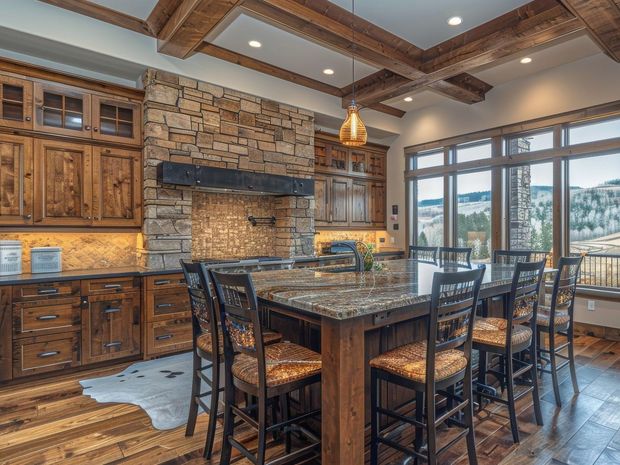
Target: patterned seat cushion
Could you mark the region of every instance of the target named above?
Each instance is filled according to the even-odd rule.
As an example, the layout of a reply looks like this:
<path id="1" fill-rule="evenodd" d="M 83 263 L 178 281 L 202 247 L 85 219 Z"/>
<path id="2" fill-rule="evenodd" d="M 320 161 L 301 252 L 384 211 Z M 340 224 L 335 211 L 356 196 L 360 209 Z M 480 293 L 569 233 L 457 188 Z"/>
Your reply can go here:
<path id="1" fill-rule="evenodd" d="M 550 319 L 551 309 L 546 306 L 539 306 L 537 317 L 537 325 L 548 328 L 550 325 Z M 556 310 L 555 317 L 555 327 L 563 327 L 567 325 L 570 321 L 570 317 L 567 311 Z"/>
<path id="2" fill-rule="evenodd" d="M 197 338 L 197 346 L 202 350 L 207 353 L 211 353 L 212 349 L 212 336 L 211 332 L 205 332 Z M 273 344 L 282 341 L 282 335 L 274 331 L 268 330 L 263 331 L 263 341 L 265 345 Z M 219 343 L 219 353 L 223 355 L 223 336 L 220 330 L 218 335 Z"/>
<path id="3" fill-rule="evenodd" d="M 506 339 L 507 333 L 507 320 L 502 318 L 476 318 L 473 331 L 473 342 L 488 345 L 500 347 L 505 347 L 507 343 Z M 530 341 L 532 337 L 532 330 L 528 327 L 520 325 L 515 325 L 512 332 L 512 345 L 519 345 Z"/>
<path id="4" fill-rule="evenodd" d="M 424 384 L 426 380 L 426 363 L 427 343 L 424 341 L 409 344 L 398 347 L 374 358 L 370 362 L 371 366 Z M 448 350 L 436 354 L 435 363 L 435 380 L 439 381 L 450 377 L 465 369 L 467 365 L 467 360 L 462 352 L 457 350 Z"/>
<path id="5" fill-rule="evenodd" d="M 265 347 L 266 371 L 266 380 L 268 388 L 300 380 L 321 373 L 321 355 L 311 350 L 293 343 L 279 342 Z M 238 354 L 235 359 L 232 369 L 233 376 L 249 384 L 257 386 L 259 376 L 257 359 L 247 354 Z"/>

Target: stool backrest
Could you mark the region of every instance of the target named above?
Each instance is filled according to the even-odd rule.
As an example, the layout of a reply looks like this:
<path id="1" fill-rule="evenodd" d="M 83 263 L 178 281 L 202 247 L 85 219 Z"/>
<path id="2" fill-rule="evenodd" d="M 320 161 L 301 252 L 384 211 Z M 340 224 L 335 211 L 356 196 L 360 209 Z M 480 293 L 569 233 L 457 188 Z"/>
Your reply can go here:
<path id="1" fill-rule="evenodd" d="M 493 253 L 493 263 L 498 264 L 508 264 L 513 265 L 518 262 L 526 262 L 530 261 L 531 252 L 527 250 L 495 250 Z"/>
<path id="2" fill-rule="evenodd" d="M 469 361 L 471 354 L 472 339 L 475 310 L 477 306 L 479 293 L 485 269 L 481 267 L 470 271 L 443 273 L 435 273 L 433 279 L 429 324 L 427 334 L 427 381 L 434 380 L 435 368 L 435 355 L 445 350 L 463 348 L 464 353 Z"/>
<path id="3" fill-rule="evenodd" d="M 409 259 L 413 259 L 422 262 L 436 264 L 437 262 L 437 257 L 438 249 L 437 247 L 419 246 L 415 246 L 411 245 L 413 246 L 409 246 Z"/>
<path id="4" fill-rule="evenodd" d="M 219 330 L 216 317 L 214 297 L 207 267 L 202 263 L 185 261 L 181 260 L 180 263 L 186 280 L 192 314 L 192 327 L 194 350 L 196 347 L 196 339 L 203 333 L 211 333 L 212 348 L 211 353 L 214 356 L 219 353 L 218 343 L 219 339 Z"/>
<path id="5" fill-rule="evenodd" d="M 471 268 L 471 261 L 470 261 L 472 250 L 471 248 L 463 247 L 439 247 L 439 265 L 442 266 L 451 265 L 455 266 Z"/>
<path id="6" fill-rule="evenodd" d="M 558 271 L 555 276 L 551 299 L 550 312 L 550 324 L 552 328 L 555 322 L 555 315 L 558 310 L 567 312 L 570 318 L 570 324 L 572 327 L 573 321 L 574 299 L 583 257 L 560 257 L 558 265 Z"/>
<path id="7" fill-rule="evenodd" d="M 544 270 L 545 262 L 542 261 L 538 262 L 516 262 L 515 267 L 510 294 L 508 299 L 507 324 L 507 341 L 511 343 L 512 337 L 512 328 L 513 324 L 519 324 L 531 322 L 535 325 L 540 292 L 540 286 Z"/>

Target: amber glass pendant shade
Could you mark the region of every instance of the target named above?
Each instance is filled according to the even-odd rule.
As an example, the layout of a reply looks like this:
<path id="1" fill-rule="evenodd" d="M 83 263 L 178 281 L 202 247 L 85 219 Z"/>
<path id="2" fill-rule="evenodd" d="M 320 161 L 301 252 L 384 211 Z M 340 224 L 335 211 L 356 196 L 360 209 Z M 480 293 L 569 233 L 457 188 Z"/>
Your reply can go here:
<path id="1" fill-rule="evenodd" d="M 367 140 L 367 133 L 366 128 L 359 114 L 359 108 L 354 102 L 347 108 L 347 116 L 340 129 L 339 136 L 340 141 L 343 145 L 352 146 L 361 146 L 366 144 Z"/>

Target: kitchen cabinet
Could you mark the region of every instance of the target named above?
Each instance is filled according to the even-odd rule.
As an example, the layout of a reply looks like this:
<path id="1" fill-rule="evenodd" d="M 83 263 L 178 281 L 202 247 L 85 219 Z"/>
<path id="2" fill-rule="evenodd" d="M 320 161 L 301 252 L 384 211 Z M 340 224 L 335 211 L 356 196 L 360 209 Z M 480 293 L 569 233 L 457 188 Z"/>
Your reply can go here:
<path id="1" fill-rule="evenodd" d="M 315 179 L 315 224 L 327 224 L 330 218 L 329 211 L 330 209 L 328 192 L 331 180 L 331 178 L 327 176 L 316 174 Z"/>
<path id="2" fill-rule="evenodd" d="M 35 113 L 34 130 L 59 135 L 90 138 L 92 133 L 91 128 L 91 95 L 76 88 L 56 84 L 36 82 L 34 86 L 34 109 Z"/>
<path id="3" fill-rule="evenodd" d="M 107 227 L 140 226 L 142 218 L 142 193 L 141 182 L 142 176 L 141 153 L 122 149 L 102 147 L 93 147 L 92 205 L 93 225 Z"/>
<path id="4" fill-rule="evenodd" d="M 33 152 L 32 139 L 26 137 L 0 134 L 0 225 L 31 225 L 33 221 Z"/>
<path id="5" fill-rule="evenodd" d="M 32 116 L 33 102 L 33 83 L 28 80 L 0 74 L 0 125 L 17 129 L 25 129 L 29 130 L 33 128 L 33 120 Z"/>
<path id="6" fill-rule="evenodd" d="M 92 363 L 126 357 L 140 353 L 140 296 L 139 292 L 128 293 L 97 295 L 85 297 L 82 303 L 82 355 L 83 363 Z"/>
<path id="7" fill-rule="evenodd" d="M 373 227 L 385 228 L 386 222 L 386 187 L 385 183 L 373 182 L 369 184 L 370 188 L 370 202 L 371 208 L 370 221 Z"/>
<path id="8" fill-rule="evenodd" d="M 351 226 L 367 227 L 370 223 L 370 215 L 369 206 L 371 198 L 369 194 L 370 186 L 368 182 L 361 180 L 353 179 L 351 185 Z"/>
<path id="9" fill-rule="evenodd" d="M 92 149 L 91 145 L 69 143 L 62 141 L 52 141 L 37 139 L 35 143 L 34 198 L 34 223 L 42 225 L 69 226 L 83 226 L 92 224 Z"/>
<path id="10" fill-rule="evenodd" d="M 92 134 L 93 139 L 110 142 L 128 143 L 135 145 L 142 145 L 141 126 L 141 104 L 97 95 L 92 95 L 92 117 L 93 121 Z"/>

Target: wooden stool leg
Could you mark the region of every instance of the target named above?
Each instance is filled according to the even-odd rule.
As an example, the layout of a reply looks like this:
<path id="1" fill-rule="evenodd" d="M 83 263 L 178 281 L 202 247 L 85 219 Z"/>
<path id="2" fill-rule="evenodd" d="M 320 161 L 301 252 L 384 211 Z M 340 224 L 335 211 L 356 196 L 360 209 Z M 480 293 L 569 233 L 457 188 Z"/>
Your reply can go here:
<path id="1" fill-rule="evenodd" d="M 542 426 L 543 422 L 541 409 L 540 398 L 538 383 L 538 378 L 537 374 L 538 368 L 538 359 L 537 355 L 538 337 L 532 343 L 529 350 L 530 356 L 530 363 L 532 364 L 531 375 L 532 386 L 533 388 L 532 392 L 535 415 L 536 421 L 538 425 Z"/>
<path id="2" fill-rule="evenodd" d="M 415 415 L 416 421 L 422 423 L 424 420 L 424 403 L 425 401 L 423 392 L 416 391 L 416 408 Z M 414 450 L 420 452 L 421 448 L 422 450 L 424 435 L 424 429 L 419 426 L 415 426 Z M 420 464 L 420 460 L 417 456 L 414 460 L 414 465 Z"/>
<path id="3" fill-rule="evenodd" d="M 437 465 L 437 431 L 435 425 L 436 414 L 435 409 L 435 395 L 434 388 L 427 383 L 426 402 L 426 408 L 427 420 L 426 424 L 427 434 L 427 461 L 429 465 Z"/>
<path id="4" fill-rule="evenodd" d="M 553 388 L 556 404 L 559 408 L 562 405 L 558 379 L 557 366 L 556 355 L 555 334 L 552 330 L 549 333 L 549 346 L 551 365 L 551 371 Z"/>
<path id="5" fill-rule="evenodd" d="M 281 420 L 286 422 L 290 417 L 290 393 L 282 394 L 280 396 Z M 285 432 L 285 450 L 287 454 L 291 452 L 291 434 L 290 429 Z"/>
<path id="6" fill-rule="evenodd" d="M 370 465 L 378 465 L 378 445 L 379 423 L 380 416 L 377 409 L 380 407 L 379 390 L 379 380 L 375 368 L 371 368 L 371 382 L 370 386 L 371 392 L 371 430 Z"/>
<path id="7" fill-rule="evenodd" d="M 198 410 L 198 406 L 197 399 L 200 393 L 201 381 L 200 377 L 198 376 L 198 372 L 201 368 L 202 363 L 200 357 L 194 348 L 193 354 L 192 381 L 192 387 L 190 401 L 190 405 L 185 435 L 191 437 L 194 433 Z"/>
<path id="8" fill-rule="evenodd" d="M 256 459 L 256 465 L 264 465 L 265 461 L 266 447 L 266 427 L 267 429 L 266 414 L 267 404 L 266 399 L 264 393 L 261 393 L 258 398 L 258 413 L 258 445 Z"/>
<path id="9" fill-rule="evenodd" d="M 479 357 L 478 380 L 478 385 L 486 385 L 487 355 L 486 351 L 479 350 Z M 483 399 L 481 395 L 478 395 L 479 411 L 482 411 L 483 407 Z"/>
<path id="10" fill-rule="evenodd" d="M 219 373 L 220 373 L 218 360 L 216 356 L 211 369 L 211 395 L 209 411 L 208 413 L 209 417 L 205 446 L 203 455 L 207 459 L 211 458 L 215 438 L 215 434 L 217 423 L 217 419 L 219 395 Z"/>
<path id="11" fill-rule="evenodd" d="M 464 423 L 470 429 L 466 437 L 469 465 L 477 465 L 477 460 L 475 444 L 475 436 L 473 420 L 473 403 L 472 380 L 472 375 L 471 360 L 470 360 L 463 383 L 463 397 L 470 402 L 464 411 Z"/>
<path id="12" fill-rule="evenodd" d="M 228 439 L 234 434 L 234 415 L 231 407 L 235 401 L 235 394 L 234 387 L 232 383 L 232 376 L 226 376 L 225 399 L 224 422 L 221 453 L 220 465 L 230 465 L 232 451 L 232 447 Z"/>
<path id="13" fill-rule="evenodd" d="M 506 382 L 508 406 L 511 427 L 514 443 L 519 443 L 519 435 L 516 412 L 516 406 L 514 394 L 513 364 L 512 356 L 508 353 L 505 354 Z"/>
<path id="14" fill-rule="evenodd" d="M 577 379 L 576 372 L 574 350 L 574 334 L 573 325 L 572 323 L 567 332 L 568 338 L 568 347 L 569 363 L 571 378 L 573 386 L 574 392 L 576 394 L 580 392 Z"/>

